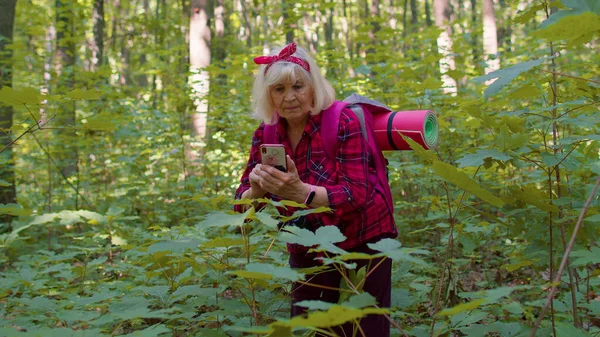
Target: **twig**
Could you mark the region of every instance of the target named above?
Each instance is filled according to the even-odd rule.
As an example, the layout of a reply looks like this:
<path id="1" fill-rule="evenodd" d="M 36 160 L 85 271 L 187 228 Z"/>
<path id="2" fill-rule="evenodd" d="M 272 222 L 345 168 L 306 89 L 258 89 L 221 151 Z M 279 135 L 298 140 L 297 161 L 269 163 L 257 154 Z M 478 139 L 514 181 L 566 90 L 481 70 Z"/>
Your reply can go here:
<path id="1" fill-rule="evenodd" d="M 87 200 L 69 180 L 67 176 L 61 171 L 63 170 L 58 170 L 61 175 L 66 183 L 73 189 L 78 196 L 80 196 L 83 201 L 91 208 L 93 208 L 93 206 Z M 48 151 L 44 148 L 42 144 L 37 138 L 34 133 L 31 133 L 34 139 L 53 165 L 58 168 L 59 167 L 50 155 L 49 151 Z"/>
<path id="2" fill-rule="evenodd" d="M 534 337 L 536 332 L 540 325 L 550 304 L 553 300 L 554 295 L 557 289 L 558 284 L 560 284 L 560 280 L 566 266 L 568 258 L 572 249 L 578 232 L 582 225 L 584 217 L 600 185 L 600 177 L 598 177 L 596 181 L 595 185 L 591 193 L 583 207 L 569 242 L 569 244 L 563 256 L 558 272 L 557 272 L 554 280 L 553 285 L 548 295 L 547 300 L 530 334 L 530 337 Z"/>
<path id="3" fill-rule="evenodd" d="M 588 79 L 581 77 L 567 74 L 554 71 L 547 70 L 543 69 L 540 69 L 541 71 L 565 77 L 586 81 L 597 84 L 600 84 L 600 81 L 596 81 L 594 80 Z"/>

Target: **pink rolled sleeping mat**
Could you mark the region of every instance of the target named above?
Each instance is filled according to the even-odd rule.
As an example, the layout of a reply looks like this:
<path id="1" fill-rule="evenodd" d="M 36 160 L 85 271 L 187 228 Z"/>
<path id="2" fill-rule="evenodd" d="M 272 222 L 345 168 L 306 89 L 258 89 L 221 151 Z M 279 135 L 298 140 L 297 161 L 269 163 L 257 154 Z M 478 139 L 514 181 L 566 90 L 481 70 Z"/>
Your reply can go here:
<path id="1" fill-rule="evenodd" d="M 434 112 L 430 110 L 413 110 L 409 111 L 401 111 L 377 114 L 373 114 L 373 119 L 375 139 L 382 151 L 401 150 L 412 150 L 408 143 L 399 135 L 401 134 L 413 140 L 418 143 L 426 149 L 430 149 L 436 147 L 438 140 L 438 123 L 437 118 Z"/>

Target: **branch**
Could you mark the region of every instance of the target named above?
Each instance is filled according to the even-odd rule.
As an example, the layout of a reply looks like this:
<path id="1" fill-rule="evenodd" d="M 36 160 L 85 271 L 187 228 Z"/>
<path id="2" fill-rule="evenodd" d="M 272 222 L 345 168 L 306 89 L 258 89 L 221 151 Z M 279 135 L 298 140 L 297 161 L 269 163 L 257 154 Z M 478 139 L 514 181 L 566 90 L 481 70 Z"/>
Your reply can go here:
<path id="1" fill-rule="evenodd" d="M 552 303 L 554 295 L 557 289 L 558 284 L 560 284 L 560 280 L 566 266 L 568 258 L 572 249 L 578 232 L 582 225 L 584 217 L 600 185 L 600 177 L 598 177 L 595 185 L 592 191 L 580 213 L 579 217 L 573 232 L 567 248 L 564 254 L 558 271 L 553 282 L 553 285 L 547 298 L 547 300 L 530 334 L 530 337 L 534 337 L 536 332 L 540 325 L 550 304 Z"/>
<path id="2" fill-rule="evenodd" d="M 597 81 L 576 76 L 562 73 L 548 70 L 542 69 L 540 69 L 541 71 L 549 73 L 556 75 L 567 77 L 580 80 L 586 81 L 597 84 L 600 84 L 600 81 Z"/>

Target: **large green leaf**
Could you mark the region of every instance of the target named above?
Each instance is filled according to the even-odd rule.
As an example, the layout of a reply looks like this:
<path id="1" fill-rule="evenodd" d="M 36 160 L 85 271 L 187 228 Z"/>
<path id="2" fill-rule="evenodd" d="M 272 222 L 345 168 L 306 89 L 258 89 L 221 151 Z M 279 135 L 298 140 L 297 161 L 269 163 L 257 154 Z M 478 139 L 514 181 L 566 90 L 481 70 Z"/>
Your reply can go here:
<path id="1" fill-rule="evenodd" d="M 485 97 L 493 96 L 501 90 L 505 86 L 511 83 L 516 78 L 523 73 L 542 64 L 546 60 L 543 58 L 540 59 L 523 62 L 506 68 L 494 71 L 486 75 L 474 78 L 474 81 L 482 83 L 492 79 L 497 79 L 485 89 L 484 93 Z"/>
<path id="2" fill-rule="evenodd" d="M 548 204 L 550 203 L 545 202 L 546 198 L 541 192 L 534 187 L 530 186 L 525 186 L 520 188 L 516 187 L 509 187 L 511 194 L 517 199 L 529 204 L 533 205 L 542 210 L 547 212 L 558 213 L 559 209 L 556 205 Z"/>
<path id="3" fill-rule="evenodd" d="M 490 158 L 495 160 L 504 161 L 511 160 L 509 159 L 513 158 L 506 154 L 495 149 L 479 149 L 474 153 L 465 155 L 461 159 L 457 160 L 457 162 L 461 168 L 464 167 L 472 166 L 476 167 L 484 164 L 486 159 Z"/>
<path id="4" fill-rule="evenodd" d="M 504 206 L 504 201 L 483 188 L 466 174 L 455 167 L 449 164 L 439 161 L 435 161 L 432 166 L 433 170 L 443 179 L 455 185 L 485 201 L 495 206 L 500 207 Z"/>
<path id="5" fill-rule="evenodd" d="M 203 221 L 202 221 L 196 226 L 200 229 L 208 227 L 240 226 L 242 226 L 247 218 L 254 212 L 254 208 L 250 208 L 244 213 L 232 213 L 221 211 L 215 211 L 207 214 Z"/>
<path id="6" fill-rule="evenodd" d="M 390 258 L 395 261 L 406 261 L 414 263 L 425 266 L 429 265 L 423 260 L 412 256 L 412 254 L 422 254 L 426 255 L 429 254 L 429 251 L 425 250 L 409 248 L 402 248 L 400 242 L 394 239 L 389 238 L 385 238 L 375 243 L 369 243 L 368 247 L 374 250 L 379 251 L 385 256 Z"/>
<path id="7" fill-rule="evenodd" d="M 41 95 L 37 89 L 31 87 L 27 87 L 20 89 L 14 89 L 8 86 L 5 86 L 0 89 L 0 103 L 5 105 L 20 106 L 28 104 L 35 105 L 39 104 L 46 98 Z"/>
<path id="8" fill-rule="evenodd" d="M 246 270 L 233 271 L 230 273 L 246 278 L 269 279 L 283 279 L 292 281 L 296 281 L 302 279 L 303 275 L 295 270 L 289 267 L 276 266 L 271 264 L 263 263 L 251 263 L 246 265 Z"/>
<path id="9" fill-rule="evenodd" d="M 591 246 L 589 250 L 583 249 L 578 250 L 570 252 L 570 256 L 577 258 L 573 259 L 570 266 L 581 266 L 589 264 L 594 264 L 600 261 L 600 247 Z"/>
<path id="10" fill-rule="evenodd" d="M 135 331 L 131 333 L 124 335 L 120 335 L 118 336 L 125 337 L 155 337 L 162 336 L 160 335 L 166 336 L 165 334 L 171 335 L 172 334 L 172 330 L 167 327 L 163 324 L 159 324 L 148 327 L 142 330 Z"/>
<path id="11" fill-rule="evenodd" d="M 345 254 L 347 252 L 335 246 L 335 243 L 343 242 L 346 238 L 339 230 L 336 226 L 324 226 L 317 229 L 314 233 L 306 229 L 293 226 L 286 226 L 284 228 L 279 236 L 279 240 L 290 243 L 299 244 L 308 247 L 317 246 L 316 250 L 323 250 L 338 254 Z"/>
<path id="12" fill-rule="evenodd" d="M 574 11 L 561 11 L 553 18 L 547 19 L 552 21 L 542 29 L 531 33 L 532 36 L 543 38 L 552 41 L 567 40 L 567 47 L 572 47 L 589 42 L 593 38 L 600 35 L 600 15 L 589 11 L 584 12 Z"/>
<path id="13" fill-rule="evenodd" d="M 30 215 L 33 211 L 30 209 L 26 209 L 24 208 L 20 205 L 10 203 L 12 204 L 0 204 L 0 215 L 6 214 L 16 216 L 26 216 Z"/>
<path id="14" fill-rule="evenodd" d="M 411 147 L 422 159 L 431 164 L 433 169 L 440 177 L 449 182 L 452 183 L 497 207 L 501 207 L 505 204 L 503 200 L 493 195 L 488 191 L 480 187 L 480 185 L 464 173 L 452 165 L 439 161 L 435 156 L 432 151 L 427 151 L 419 144 L 407 137 L 403 137 L 404 140 L 408 142 Z"/>
<path id="15" fill-rule="evenodd" d="M 184 240 L 170 241 L 161 241 L 153 244 L 146 249 L 147 253 L 153 253 L 166 251 L 169 252 L 181 252 L 187 250 L 195 250 L 201 243 L 201 241 L 196 239 L 182 239 Z"/>

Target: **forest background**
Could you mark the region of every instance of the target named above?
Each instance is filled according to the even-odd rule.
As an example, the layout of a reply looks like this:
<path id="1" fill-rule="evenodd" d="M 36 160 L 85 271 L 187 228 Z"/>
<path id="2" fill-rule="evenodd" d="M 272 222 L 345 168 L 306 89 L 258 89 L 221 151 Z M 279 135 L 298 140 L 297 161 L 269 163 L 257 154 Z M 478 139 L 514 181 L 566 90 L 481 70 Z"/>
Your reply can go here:
<path id="1" fill-rule="evenodd" d="M 320 2 L 279 0 L 55 0 L 0 0 L 0 319 L 0 336 L 239 336 L 247 334 L 282 336 L 320 331 L 332 336 L 331 325 L 356 320 L 367 313 L 386 314 L 393 322 L 393 336 L 598 336 L 600 332 L 599 265 L 600 205 L 596 192 L 599 184 L 600 2 L 593 0 L 325 0 Z M 305 303 L 311 313 L 307 319 L 288 320 L 290 281 L 301 280 L 304 273 L 287 268 L 285 241 L 301 242 L 328 253 L 327 265 L 338 268 L 357 256 L 340 253 L 333 244 L 343 239 L 334 227 L 311 233 L 298 230 L 278 231 L 274 204 L 261 212 L 231 213 L 233 193 L 246 162 L 252 134 L 258 123 L 250 118 L 250 92 L 256 67 L 251 59 L 293 40 L 314 54 L 340 99 L 354 92 L 380 100 L 396 110 L 433 109 L 439 116 L 441 141 L 436 149 L 387 153 L 400 237 L 378 243 L 375 248 L 394 260 L 392 308 L 382 311 L 361 288 L 364 269 L 347 275 L 340 304 Z"/>

